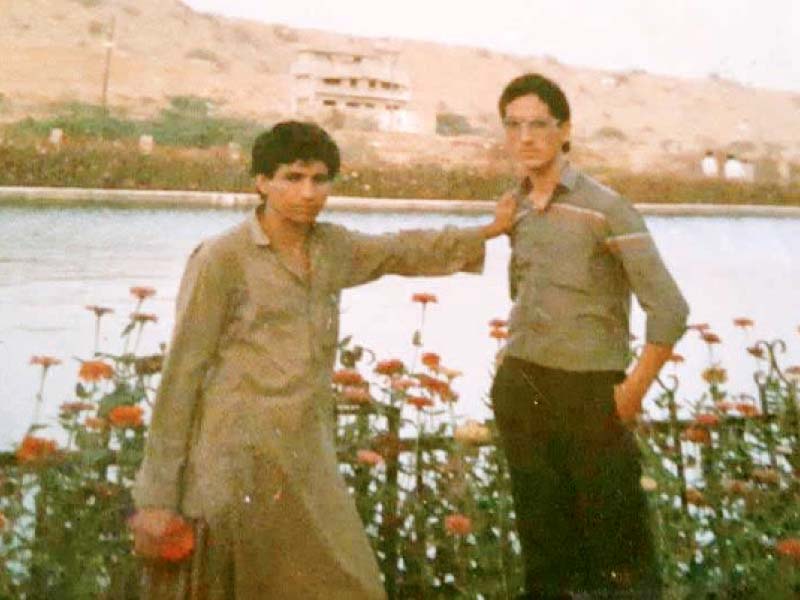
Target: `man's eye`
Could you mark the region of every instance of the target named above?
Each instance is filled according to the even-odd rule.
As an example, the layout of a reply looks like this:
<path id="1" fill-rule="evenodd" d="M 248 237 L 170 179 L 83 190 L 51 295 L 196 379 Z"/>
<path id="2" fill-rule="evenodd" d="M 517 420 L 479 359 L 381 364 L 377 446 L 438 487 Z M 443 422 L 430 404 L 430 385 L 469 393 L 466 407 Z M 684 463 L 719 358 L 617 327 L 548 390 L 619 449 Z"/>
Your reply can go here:
<path id="1" fill-rule="evenodd" d="M 301 174 L 295 173 L 290 173 L 285 176 L 286 180 L 295 183 L 301 181 L 303 177 Z"/>
<path id="2" fill-rule="evenodd" d="M 330 181 L 329 177 L 325 175 L 316 175 L 313 179 L 314 183 L 315 183 L 319 185 L 323 185 L 329 183 Z"/>

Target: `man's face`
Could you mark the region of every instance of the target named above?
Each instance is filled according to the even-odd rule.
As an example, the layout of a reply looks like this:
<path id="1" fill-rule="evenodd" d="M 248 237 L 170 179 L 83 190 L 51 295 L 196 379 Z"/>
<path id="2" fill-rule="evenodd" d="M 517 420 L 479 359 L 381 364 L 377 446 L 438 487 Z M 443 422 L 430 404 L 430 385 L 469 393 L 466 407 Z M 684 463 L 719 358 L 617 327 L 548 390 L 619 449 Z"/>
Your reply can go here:
<path id="1" fill-rule="evenodd" d="M 506 144 L 507 150 L 517 166 L 524 172 L 532 172 L 546 168 L 561 154 L 563 144 L 570 139 L 570 122 L 559 123 L 551 114 L 548 106 L 537 95 L 529 94 L 515 99 L 507 105 L 503 122 L 506 135 Z"/>
<path id="2" fill-rule="evenodd" d="M 329 192 L 331 183 L 327 166 L 323 162 L 314 160 L 309 162 L 297 161 L 291 164 L 281 164 L 271 178 L 261 173 L 256 178 L 256 187 L 261 194 L 267 198 L 267 210 L 275 212 L 284 220 L 299 225 L 312 225 L 324 206 Z"/>

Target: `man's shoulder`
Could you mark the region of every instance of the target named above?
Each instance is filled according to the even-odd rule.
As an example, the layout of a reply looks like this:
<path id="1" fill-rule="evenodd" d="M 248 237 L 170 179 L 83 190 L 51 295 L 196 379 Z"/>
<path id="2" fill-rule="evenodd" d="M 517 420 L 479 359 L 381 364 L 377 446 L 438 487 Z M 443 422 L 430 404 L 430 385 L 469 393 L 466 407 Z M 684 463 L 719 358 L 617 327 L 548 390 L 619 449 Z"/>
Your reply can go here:
<path id="1" fill-rule="evenodd" d="M 210 261 L 220 260 L 224 261 L 230 258 L 230 256 L 239 252 L 245 247 L 249 234 L 247 221 L 245 221 L 231 227 L 220 233 L 205 239 L 196 246 L 191 254 L 191 258 Z"/>
<path id="2" fill-rule="evenodd" d="M 573 197 L 577 200 L 586 208 L 598 211 L 607 215 L 622 210 L 633 209 L 632 203 L 617 191 L 588 174 L 582 171 L 579 171 L 574 184 L 573 193 Z"/>

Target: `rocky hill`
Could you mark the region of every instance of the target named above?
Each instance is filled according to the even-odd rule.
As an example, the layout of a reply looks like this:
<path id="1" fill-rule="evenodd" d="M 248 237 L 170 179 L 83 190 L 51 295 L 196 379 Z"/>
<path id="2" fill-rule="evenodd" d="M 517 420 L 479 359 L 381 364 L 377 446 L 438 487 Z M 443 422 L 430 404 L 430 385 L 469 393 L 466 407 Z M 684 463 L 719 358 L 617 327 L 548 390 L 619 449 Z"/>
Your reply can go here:
<path id="1" fill-rule="evenodd" d="M 113 18 L 115 45 L 111 63 L 108 104 L 133 116 L 150 116 L 168 103 L 170 97 L 188 94 L 210 98 L 221 113 L 269 121 L 289 115 L 291 82 L 289 69 L 298 47 L 344 43 L 370 48 L 375 40 L 200 14 L 176 0 L 0 0 L 0 119 L 6 121 L 51 110 L 56 103 L 74 100 L 95 103 L 100 102 L 107 39 Z M 691 169 L 707 147 L 721 153 L 732 151 L 757 161 L 786 160 L 800 162 L 800 93 L 749 88 L 720 78 L 694 79 L 658 76 L 642 72 L 609 72 L 566 65 L 547 57 L 519 57 L 481 49 L 393 39 L 400 52 L 398 62 L 411 78 L 412 108 L 424 123 L 434 123 L 438 112 L 458 113 L 490 139 L 497 134 L 496 98 L 506 80 L 529 69 L 542 72 L 562 82 L 571 100 L 576 147 L 583 147 L 585 156 L 607 165 L 636 169 Z M 413 149 L 415 138 L 423 146 L 425 136 L 404 136 L 405 144 Z"/>

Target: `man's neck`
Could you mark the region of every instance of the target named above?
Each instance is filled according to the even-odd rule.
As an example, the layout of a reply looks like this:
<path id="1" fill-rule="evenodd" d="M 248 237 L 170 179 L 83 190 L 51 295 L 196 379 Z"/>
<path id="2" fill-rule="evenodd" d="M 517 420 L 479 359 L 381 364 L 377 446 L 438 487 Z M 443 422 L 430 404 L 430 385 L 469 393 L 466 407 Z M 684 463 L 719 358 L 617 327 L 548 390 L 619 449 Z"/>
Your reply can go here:
<path id="1" fill-rule="evenodd" d="M 305 247 L 307 241 L 311 231 L 311 225 L 301 224 L 290 221 L 275 211 L 270 209 L 268 205 L 259 213 L 259 220 L 260 224 L 271 244 L 280 249 L 291 250 L 297 250 Z"/>
<path id="2" fill-rule="evenodd" d="M 562 169 L 565 163 L 563 156 L 559 154 L 554 160 L 538 168 L 527 170 L 524 175 L 529 179 L 532 189 L 542 192 L 552 192 L 560 182 Z"/>

